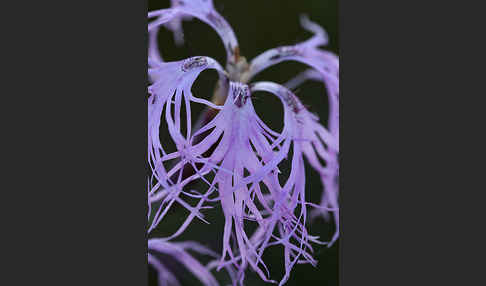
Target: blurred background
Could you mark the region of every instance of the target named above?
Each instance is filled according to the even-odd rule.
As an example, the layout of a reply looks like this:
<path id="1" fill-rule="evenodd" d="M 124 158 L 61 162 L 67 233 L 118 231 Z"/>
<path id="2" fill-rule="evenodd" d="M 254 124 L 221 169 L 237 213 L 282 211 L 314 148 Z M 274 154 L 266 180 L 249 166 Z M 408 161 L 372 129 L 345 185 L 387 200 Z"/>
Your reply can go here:
<path id="1" fill-rule="evenodd" d="M 312 35 L 300 27 L 299 16 L 306 13 L 311 20 L 322 26 L 329 33 L 330 44 L 325 48 L 339 55 L 338 14 L 338 0 L 257 0 L 235 1 L 214 0 L 215 8 L 231 25 L 237 37 L 240 47 L 241 55 L 246 57 L 249 61 L 264 51 L 278 46 L 295 44 L 307 39 Z M 219 61 L 225 67 L 225 52 L 220 38 L 210 27 L 198 20 L 184 22 L 185 45 L 177 48 L 174 43 L 172 33 L 163 28 L 159 34 L 159 46 L 165 61 L 181 60 L 193 56 L 209 56 Z M 339 241 L 330 248 L 315 245 L 315 258 L 319 261 L 316 268 L 310 265 L 296 265 L 289 280 L 285 285 L 292 286 L 300 285 L 333 286 L 338 285 L 338 257 Z M 190 227 L 176 241 L 195 240 L 217 252 L 221 251 L 223 223 L 221 208 L 215 208 L 204 212 L 210 225 L 194 220 Z M 327 124 L 327 112 L 328 104 L 326 92 L 322 84 L 317 82 L 307 82 L 295 90 L 296 94 L 309 109 L 320 117 L 323 125 Z M 272 128 L 280 131 L 282 127 L 283 110 L 279 101 L 275 96 L 267 96 L 263 93 L 255 95 L 254 104 L 258 114 Z M 275 66 L 259 74 L 252 82 L 264 80 L 283 84 L 307 68 L 304 64 L 286 62 Z M 174 232 L 186 217 L 187 211 L 175 207 L 170 211 L 170 215 L 151 233 L 150 237 L 162 237 Z M 269 269 L 272 279 L 279 280 L 284 274 L 283 251 L 281 247 L 268 248 L 263 257 Z M 202 73 L 193 87 L 194 95 L 210 100 L 218 75 L 213 70 Z M 170 258 L 162 255 L 163 262 L 172 269 L 183 286 L 197 286 L 202 284 L 185 269 Z M 306 172 L 306 196 L 311 202 L 318 203 L 320 199 L 322 186 L 316 173 L 307 167 Z M 320 236 L 322 241 L 329 240 L 334 230 L 333 222 L 326 223 L 321 217 L 309 223 L 308 228 L 311 234 Z M 170 7 L 170 0 L 148 0 L 148 11 Z M 255 273 L 248 271 L 245 285 L 250 286 L 271 285 L 261 281 Z M 223 269 L 221 273 L 213 272 L 221 285 L 227 285 L 229 280 Z M 157 285 L 157 278 L 154 270 L 149 268 L 149 286 Z M 201 111 L 196 108 L 194 112 L 195 119 Z M 197 190 L 197 184 L 190 187 Z M 281 165 L 281 170 L 285 170 L 285 165 Z M 201 262 L 208 261 L 202 257 Z"/>

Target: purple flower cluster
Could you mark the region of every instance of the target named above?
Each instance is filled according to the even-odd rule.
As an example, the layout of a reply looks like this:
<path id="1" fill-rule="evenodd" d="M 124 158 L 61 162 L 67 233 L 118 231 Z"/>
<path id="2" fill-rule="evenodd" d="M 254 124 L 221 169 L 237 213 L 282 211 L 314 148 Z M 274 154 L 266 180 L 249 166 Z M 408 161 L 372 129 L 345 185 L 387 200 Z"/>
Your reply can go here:
<path id="1" fill-rule="evenodd" d="M 151 170 L 148 180 L 149 233 L 160 224 L 174 205 L 183 206 L 189 213 L 177 230 L 167 237 L 148 239 L 148 261 L 158 272 L 160 285 L 179 285 L 177 279 L 153 253 L 161 253 L 172 256 L 191 271 L 205 285 L 219 285 L 210 270 L 226 269 L 235 285 L 243 285 L 246 269 L 254 270 L 264 281 L 283 285 L 288 279 L 294 265 L 301 262 L 316 265 L 311 244 L 333 244 L 339 236 L 338 176 L 339 130 L 339 61 L 337 55 L 318 48 L 328 44 L 327 35 L 322 28 L 305 17 L 301 19 L 302 26 L 314 34 L 310 39 L 297 45 L 280 47 L 266 51 L 248 63 L 240 54 L 238 42 L 230 25 L 214 8 L 212 0 L 173 0 L 171 8 L 149 12 L 149 43 L 148 74 L 152 83 L 148 89 L 148 160 Z M 222 39 L 227 55 L 226 70 L 212 58 L 200 56 L 173 62 L 164 62 L 157 47 L 157 34 L 162 25 L 174 32 L 175 42 L 179 44 L 184 42 L 181 21 L 196 18 L 210 25 Z M 206 222 L 202 210 L 219 204 L 224 216 L 223 241 L 220 255 L 194 242 L 174 242 L 188 227 L 195 218 Z M 328 128 L 321 125 L 317 116 L 309 112 L 291 90 L 307 80 L 322 81 L 326 88 L 329 102 Z M 252 101 L 252 92 L 264 91 L 280 99 L 284 112 L 284 127 L 280 132 L 270 129 L 255 111 Z M 311 68 L 284 85 L 270 82 L 250 82 L 260 71 L 284 61 L 297 61 L 307 65 Z M 321 215 L 327 218 L 333 217 L 337 230 L 329 242 L 322 242 L 310 234 L 306 226 L 308 219 L 307 208 L 312 209 L 311 215 Z M 210 68 L 219 74 L 218 90 L 215 100 L 209 101 L 194 95 L 191 89 L 198 76 Z M 269 271 L 262 257 L 266 249 L 279 244 L 283 248 L 285 273 L 279 282 L 271 280 Z M 323 186 L 321 203 L 317 205 L 307 201 L 305 195 L 305 170 L 304 157 L 320 176 Z M 217 114 L 207 122 L 192 122 L 191 108 L 195 104 L 199 104 Z M 176 150 L 168 152 L 167 141 L 161 139 L 160 132 L 162 122 Z M 213 258 L 212 262 L 204 266 L 188 252 L 189 250 Z M 285 160 L 290 160 L 291 168 L 289 175 L 284 177 L 278 167 Z M 202 181 L 206 187 L 202 190 L 188 190 L 188 185 L 196 181 Z M 255 231 L 249 232 L 245 226 L 250 223 L 258 225 Z"/>

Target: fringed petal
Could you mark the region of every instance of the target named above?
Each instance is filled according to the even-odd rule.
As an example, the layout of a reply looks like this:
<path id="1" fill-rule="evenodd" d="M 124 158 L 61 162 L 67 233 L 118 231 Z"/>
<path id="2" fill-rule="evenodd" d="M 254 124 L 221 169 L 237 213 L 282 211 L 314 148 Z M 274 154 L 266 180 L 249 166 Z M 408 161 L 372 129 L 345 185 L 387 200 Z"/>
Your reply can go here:
<path id="1" fill-rule="evenodd" d="M 148 28 L 149 31 L 156 29 L 161 25 L 168 24 L 175 33 L 175 37 L 181 37 L 182 31 L 180 24 L 181 17 L 191 16 L 199 19 L 212 27 L 218 34 L 222 40 L 227 53 L 227 58 L 228 62 L 236 62 L 239 56 L 239 46 L 233 30 L 226 20 L 215 10 L 212 0 L 176 0 L 177 4 L 171 8 L 154 11 L 148 13 L 148 18 L 157 18 L 153 22 L 149 23 Z"/>
<path id="2" fill-rule="evenodd" d="M 265 91 L 273 93 L 279 97 L 286 107 L 287 112 L 293 114 L 285 124 L 292 127 L 290 132 L 294 143 L 294 155 L 297 153 L 307 158 L 310 164 L 319 174 L 324 187 L 323 193 L 320 205 L 315 211 L 320 213 L 326 216 L 330 212 L 334 213 L 333 217 L 336 225 L 336 230 L 328 246 L 331 246 L 337 239 L 339 235 L 339 211 L 338 198 L 339 188 L 337 184 L 337 178 L 339 169 L 337 156 L 339 149 L 338 133 L 333 134 L 320 124 L 317 117 L 309 112 L 292 92 L 286 88 L 277 84 L 268 82 L 260 82 L 252 85 L 252 91 Z M 293 163 L 290 177 L 288 183 L 291 181 L 294 165 Z M 339 112 L 336 107 L 332 112 Z M 320 162 L 325 161 L 325 166 Z M 305 199 L 300 199 L 303 204 Z M 299 163 L 300 167 L 304 165 Z M 302 205 L 303 209 L 306 206 Z"/>
<path id="3" fill-rule="evenodd" d="M 339 96 L 339 61 L 337 56 L 330 52 L 319 49 L 319 46 L 326 45 L 328 41 L 326 32 L 321 27 L 307 19 L 306 17 L 302 17 L 301 22 L 304 28 L 314 33 L 314 35 L 311 39 L 293 46 L 284 46 L 268 50 L 261 54 L 251 61 L 249 72 L 244 80 L 248 81 L 263 70 L 269 67 L 285 61 L 297 61 L 309 65 L 318 71 L 321 75 L 325 82 L 330 95 L 337 97 Z"/>
<path id="4" fill-rule="evenodd" d="M 336 225 L 336 230 L 329 246 L 339 237 L 339 213 L 336 209 L 338 206 L 339 184 L 338 180 L 339 176 L 339 160 L 338 162 L 339 149 L 330 147 L 329 152 L 330 159 L 328 160 L 326 170 L 322 172 L 321 178 L 324 188 L 324 190 L 321 197 L 320 208 L 315 208 L 310 216 L 322 215 L 327 221 L 329 218 L 329 210 L 334 208 L 334 218 Z M 332 135 L 337 141 L 337 145 L 339 145 L 339 97 L 329 96 L 329 118 L 328 120 L 329 130 Z M 323 77 L 316 70 L 308 70 L 303 72 L 285 84 L 287 87 L 293 89 L 308 80 L 320 81 L 325 83 Z M 309 148 L 307 148 L 307 156 L 312 166 L 316 169 L 322 169 L 317 158 Z"/>
<path id="5" fill-rule="evenodd" d="M 185 266 L 191 273 L 201 281 L 204 286 L 219 286 L 216 280 L 209 270 L 188 253 L 187 250 L 191 250 L 206 255 L 215 256 L 214 252 L 195 242 L 175 243 L 171 243 L 156 239 L 148 239 L 148 248 L 149 252 L 156 252 L 169 255 L 174 259 Z M 170 273 L 163 265 L 160 261 L 157 260 L 154 256 L 149 254 L 149 261 L 159 273 L 159 278 L 165 274 Z"/>
<path id="6" fill-rule="evenodd" d="M 183 61 L 173 62 L 162 62 L 156 67 L 149 69 L 149 74 L 154 82 L 149 88 L 149 92 L 151 95 L 148 100 L 148 126 L 149 160 L 158 179 L 165 178 L 168 176 L 162 169 L 163 167 L 162 162 L 167 160 L 165 151 L 160 141 L 160 137 L 159 133 L 162 115 L 165 107 L 165 117 L 169 133 L 176 144 L 179 151 L 183 150 L 191 133 L 191 113 L 190 102 L 195 101 L 199 103 L 205 102 L 193 96 L 191 90 L 192 85 L 198 76 L 203 70 L 210 69 L 214 69 L 221 73 L 224 73 L 222 67 L 213 59 L 206 57 L 193 57 Z M 186 113 L 185 117 L 187 122 L 186 134 L 181 133 L 180 115 L 183 96 L 186 109 Z M 174 118 L 172 114 L 172 108 L 174 105 Z"/>

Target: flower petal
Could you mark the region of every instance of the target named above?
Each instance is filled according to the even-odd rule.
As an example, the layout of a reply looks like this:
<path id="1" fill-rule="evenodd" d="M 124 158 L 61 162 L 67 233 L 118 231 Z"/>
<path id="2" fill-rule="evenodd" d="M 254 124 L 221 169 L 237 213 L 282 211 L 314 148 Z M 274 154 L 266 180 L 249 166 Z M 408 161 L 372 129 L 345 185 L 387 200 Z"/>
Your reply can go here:
<path id="1" fill-rule="evenodd" d="M 185 250 L 188 249 L 204 254 L 214 255 L 212 251 L 194 242 L 176 243 L 171 243 L 156 239 L 148 239 L 148 247 L 149 251 L 162 253 L 168 255 L 169 255 L 182 264 L 206 286 L 219 286 L 217 281 L 208 269 L 199 262 Z M 158 271 L 167 271 L 160 262 L 157 261 L 154 257 L 149 254 L 149 261 Z"/>
<path id="2" fill-rule="evenodd" d="M 248 81 L 263 70 L 269 67 L 285 61 L 297 61 L 309 65 L 318 71 L 321 75 L 326 83 L 326 85 L 330 92 L 331 96 L 339 96 L 339 61 L 336 55 L 330 52 L 318 49 L 318 46 L 327 44 L 327 36 L 324 30 L 314 23 L 304 17 L 301 20 L 303 26 L 315 34 L 312 38 L 302 43 L 292 46 L 284 46 L 268 50 L 255 58 L 251 62 L 249 72 L 244 80 Z"/>
<path id="3" fill-rule="evenodd" d="M 227 58 L 228 62 L 236 62 L 237 58 L 239 55 L 239 45 L 233 30 L 226 20 L 215 10 L 212 0 L 178 0 L 176 5 L 172 8 L 149 12 L 147 17 L 152 18 L 159 17 L 148 25 L 148 31 L 155 30 L 158 26 L 166 24 L 172 21 L 177 21 L 172 23 L 178 23 L 182 16 L 191 16 L 199 19 L 212 27 L 218 34 L 222 40 L 227 53 Z M 181 31 L 177 25 L 173 28 L 177 33 Z"/>

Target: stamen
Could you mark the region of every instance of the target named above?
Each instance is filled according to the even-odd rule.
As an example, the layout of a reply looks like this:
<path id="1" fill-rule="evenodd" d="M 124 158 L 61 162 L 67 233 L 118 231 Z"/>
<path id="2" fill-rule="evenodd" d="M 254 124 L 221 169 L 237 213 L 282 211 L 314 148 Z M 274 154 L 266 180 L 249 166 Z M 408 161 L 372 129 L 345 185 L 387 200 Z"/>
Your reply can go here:
<path id="1" fill-rule="evenodd" d="M 246 85 L 239 85 L 238 87 L 237 85 L 233 91 L 233 96 L 234 104 L 239 108 L 240 108 L 245 105 L 248 98 L 251 97 L 250 90 L 248 86 Z"/>

